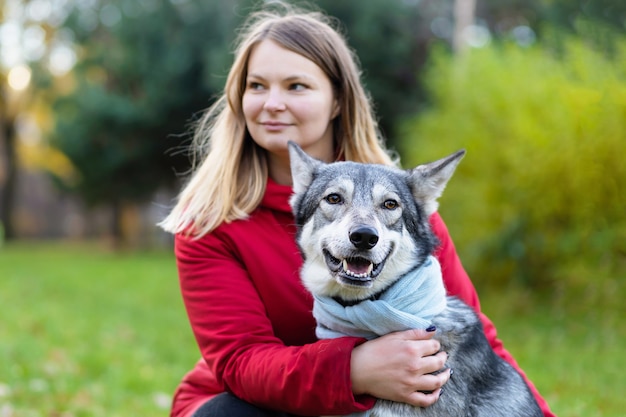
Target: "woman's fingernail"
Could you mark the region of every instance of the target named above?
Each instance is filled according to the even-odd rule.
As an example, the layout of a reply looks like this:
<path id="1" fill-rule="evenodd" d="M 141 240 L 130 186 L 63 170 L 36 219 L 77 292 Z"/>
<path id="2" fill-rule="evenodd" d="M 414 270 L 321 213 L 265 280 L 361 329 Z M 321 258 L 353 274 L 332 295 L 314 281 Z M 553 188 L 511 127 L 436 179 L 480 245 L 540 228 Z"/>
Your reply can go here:
<path id="1" fill-rule="evenodd" d="M 441 397 L 444 392 L 444 388 L 441 388 L 440 391 L 439 397 Z"/>
<path id="2" fill-rule="evenodd" d="M 454 373 L 454 369 L 450 368 L 450 376 L 451 378 Z"/>
<path id="3" fill-rule="evenodd" d="M 434 325 L 429 326 L 426 330 L 428 332 L 432 332 L 436 331 L 436 326 Z"/>

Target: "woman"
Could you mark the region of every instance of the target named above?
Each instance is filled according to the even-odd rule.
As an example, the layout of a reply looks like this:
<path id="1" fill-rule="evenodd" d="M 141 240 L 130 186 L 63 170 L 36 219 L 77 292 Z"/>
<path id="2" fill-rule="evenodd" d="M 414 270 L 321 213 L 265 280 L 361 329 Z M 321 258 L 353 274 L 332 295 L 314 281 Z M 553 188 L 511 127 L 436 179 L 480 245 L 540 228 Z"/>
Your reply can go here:
<path id="1" fill-rule="evenodd" d="M 315 337 L 312 300 L 297 278 L 301 260 L 295 241 L 294 221 L 288 202 L 292 187 L 286 141 L 293 140 L 309 154 L 324 161 L 345 160 L 394 165 L 379 136 L 368 97 L 361 86 L 358 66 L 345 41 L 323 14 L 284 10 L 280 12 L 262 11 L 252 14 L 241 33 L 234 62 L 226 82 L 224 95 L 207 112 L 197 127 L 195 141 L 200 163 L 162 227 L 175 234 L 175 250 L 183 298 L 203 359 L 187 374 L 176 392 L 171 415 L 175 417 L 314 415 L 343 415 L 370 409 L 377 397 L 426 407 L 436 402 L 452 372 L 432 373 L 445 367 L 446 354 L 432 338 L 433 332 L 414 330 L 395 333 L 371 341 L 350 337 L 318 341 Z M 442 266 L 446 288 L 481 313 L 476 291 L 461 265 L 442 219 L 436 214 L 429 220 L 442 243 L 435 254 Z M 519 370 L 511 355 L 504 349 L 491 322 L 481 314 L 487 336 L 495 351 Z M 552 415 L 547 405 L 535 390 L 536 396 L 546 416 Z"/>

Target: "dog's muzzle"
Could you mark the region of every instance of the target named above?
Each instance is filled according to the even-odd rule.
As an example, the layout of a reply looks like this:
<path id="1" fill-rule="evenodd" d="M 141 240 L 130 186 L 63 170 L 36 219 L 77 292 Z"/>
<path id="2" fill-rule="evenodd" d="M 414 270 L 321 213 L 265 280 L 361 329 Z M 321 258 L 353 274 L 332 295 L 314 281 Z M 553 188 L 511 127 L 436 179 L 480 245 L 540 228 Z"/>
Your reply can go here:
<path id="1" fill-rule="evenodd" d="M 379 263 L 375 263 L 368 259 L 363 257 L 357 256 L 340 259 L 332 255 L 328 250 L 324 250 L 324 255 L 327 266 L 337 277 L 343 284 L 362 287 L 367 287 L 371 286 L 374 279 L 379 275 L 383 268 L 385 261 Z"/>
<path id="2" fill-rule="evenodd" d="M 385 256 L 382 262 L 376 263 L 370 258 L 372 249 L 379 243 L 379 235 L 377 230 L 373 227 L 365 224 L 361 224 L 352 228 L 349 233 L 349 239 L 354 248 L 341 257 L 337 254 L 332 254 L 329 250 L 325 249 L 323 251 L 326 263 L 331 272 L 335 274 L 337 280 L 344 285 L 362 287 L 371 287 L 375 278 L 380 274 L 384 266 L 385 261 L 389 255 Z"/>

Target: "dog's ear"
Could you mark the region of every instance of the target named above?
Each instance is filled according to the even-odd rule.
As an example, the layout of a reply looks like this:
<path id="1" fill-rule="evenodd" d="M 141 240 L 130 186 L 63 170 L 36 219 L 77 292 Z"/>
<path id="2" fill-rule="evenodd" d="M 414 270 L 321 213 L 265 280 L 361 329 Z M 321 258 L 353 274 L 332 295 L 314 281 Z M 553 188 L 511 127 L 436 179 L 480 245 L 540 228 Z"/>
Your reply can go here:
<path id="1" fill-rule="evenodd" d="M 458 164 L 465 154 L 465 150 L 461 150 L 451 155 L 436 161 L 427 164 L 421 165 L 409 171 L 409 183 L 415 200 L 423 204 L 426 214 L 429 216 L 437 211 L 438 205 L 437 200 L 442 194 L 448 181 L 453 174 Z"/>
<path id="2" fill-rule="evenodd" d="M 313 178 L 313 174 L 315 170 L 322 162 L 310 156 L 303 151 L 299 145 L 292 141 L 288 141 L 288 146 L 290 161 L 291 172 L 292 176 L 294 193 L 298 194 L 304 192 L 312 182 Z"/>

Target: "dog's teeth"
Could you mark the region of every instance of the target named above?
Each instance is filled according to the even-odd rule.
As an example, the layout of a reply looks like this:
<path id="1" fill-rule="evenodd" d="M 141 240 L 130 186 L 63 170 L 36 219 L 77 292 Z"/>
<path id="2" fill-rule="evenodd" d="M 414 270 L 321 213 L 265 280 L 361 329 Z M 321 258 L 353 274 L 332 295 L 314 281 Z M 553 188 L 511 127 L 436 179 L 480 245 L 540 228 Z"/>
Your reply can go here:
<path id="1" fill-rule="evenodd" d="M 344 273 L 353 277 L 358 278 L 366 278 L 370 275 L 373 270 L 373 265 L 371 262 L 369 265 L 366 272 L 360 273 L 356 273 L 350 270 L 349 267 L 348 263 L 346 259 L 343 259 L 342 264 L 342 266 Z"/>

